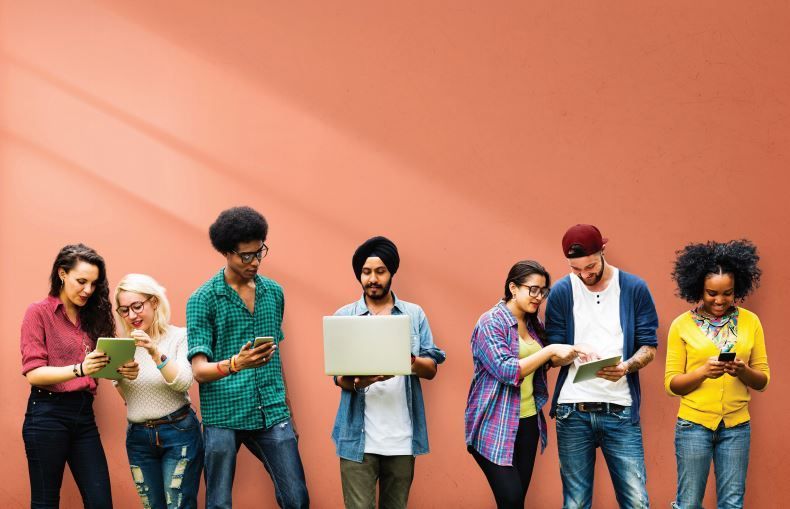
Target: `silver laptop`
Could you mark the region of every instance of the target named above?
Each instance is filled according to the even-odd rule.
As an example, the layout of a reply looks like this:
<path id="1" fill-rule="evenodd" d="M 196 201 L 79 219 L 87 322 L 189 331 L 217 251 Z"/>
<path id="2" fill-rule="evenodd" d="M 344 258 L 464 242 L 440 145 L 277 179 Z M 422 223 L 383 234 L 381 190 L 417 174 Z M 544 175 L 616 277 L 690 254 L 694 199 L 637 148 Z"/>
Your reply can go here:
<path id="1" fill-rule="evenodd" d="M 325 374 L 330 375 L 407 375 L 411 373 L 411 352 L 410 319 L 408 315 L 392 315 L 388 316 L 327 316 L 323 318 Z"/>

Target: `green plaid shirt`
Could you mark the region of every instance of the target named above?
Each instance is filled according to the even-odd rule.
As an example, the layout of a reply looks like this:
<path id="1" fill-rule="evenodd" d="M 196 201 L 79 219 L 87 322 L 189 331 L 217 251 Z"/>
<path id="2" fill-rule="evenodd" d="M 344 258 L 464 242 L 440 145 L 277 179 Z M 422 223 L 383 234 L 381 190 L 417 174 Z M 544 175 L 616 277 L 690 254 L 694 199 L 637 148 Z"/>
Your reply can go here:
<path id="1" fill-rule="evenodd" d="M 283 289 L 277 282 L 259 275 L 255 275 L 255 313 L 251 314 L 241 297 L 224 280 L 224 267 L 213 277 L 196 290 L 189 299 L 186 310 L 189 348 L 188 355 L 190 361 L 195 354 L 203 354 L 212 362 L 227 359 L 238 352 L 245 343 L 261 336 L 273 336 L 277 345 L 285 338 L 281 329 L 284 307 Z M 204 424 L 222 428 L 251 430 L 271 427 L 290 418 L 290 414 L 285 401 L 285 391 L 278 349 L 270 361 L 262 367 L 244 370 L 216 381 L 200 384 L 201 415 Z"/>

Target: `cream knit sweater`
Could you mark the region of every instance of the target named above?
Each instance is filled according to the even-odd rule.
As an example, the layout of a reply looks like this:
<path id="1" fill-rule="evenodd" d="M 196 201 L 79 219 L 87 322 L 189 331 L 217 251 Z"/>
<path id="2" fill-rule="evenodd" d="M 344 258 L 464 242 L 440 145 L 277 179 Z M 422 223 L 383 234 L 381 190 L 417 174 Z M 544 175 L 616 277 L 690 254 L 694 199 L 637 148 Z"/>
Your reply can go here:
<path id="1" fill-rule="evenodd" d="M 179 372 L 173 382 L 168 384 L 146 350 L 138 347 L 135 353 L 135 359 L 140 367 L 138 377 L 132 381 L 123 378 L 116 384 L 126 400 L 128 421 L 137 423 L 157 419 L 169 414 L 191 402 L 187 392 L 193 381 L 191 366 L 187 358 L 187 341 L 186 328 L 178 327 L 170 325 L 165 336 L 159 339 L 158 348 L 161 353 L 166 355 L 170 363 L 177 363 Z"/>

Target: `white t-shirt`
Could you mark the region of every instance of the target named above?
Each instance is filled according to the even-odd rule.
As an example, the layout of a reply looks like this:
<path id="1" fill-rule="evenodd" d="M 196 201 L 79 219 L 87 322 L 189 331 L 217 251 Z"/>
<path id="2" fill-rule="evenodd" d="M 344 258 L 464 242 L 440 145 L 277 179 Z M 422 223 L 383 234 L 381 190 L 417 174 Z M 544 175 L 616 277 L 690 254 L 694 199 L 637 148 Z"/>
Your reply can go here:
<path id="1" fill-rule="evenodd" d="M 574 344 L 589 346 L 601 359 L 623 354 L 623 342 L 624 338 L 620 320 L 620 299 L 619 270 L 612 266 L 613 272 L 611 280 L 604 290 L 592 293 L 576 275 L 570 275 L 573 298 Z M 626 376 L 615 382 L 599 378 L 577 383 L 573 383 L 577 368 L 578 360 L 570 366 L 567 378 L 562 388 L 558 399 L 558 403 L 605 402 L 626 406 L 630 406 L 632 402 Z"/>
<path id="2" fill-rule="evenodd" d="M 365 410 L 364 414 L 365 426 L 365 453 L 376 454 L 390 456 L 412 454 L 412 424 L 408 409 L 406 395 L 406 378 L 402 376 L 397 376 L 390 379 L 370 385 L 365 396 Z"/>

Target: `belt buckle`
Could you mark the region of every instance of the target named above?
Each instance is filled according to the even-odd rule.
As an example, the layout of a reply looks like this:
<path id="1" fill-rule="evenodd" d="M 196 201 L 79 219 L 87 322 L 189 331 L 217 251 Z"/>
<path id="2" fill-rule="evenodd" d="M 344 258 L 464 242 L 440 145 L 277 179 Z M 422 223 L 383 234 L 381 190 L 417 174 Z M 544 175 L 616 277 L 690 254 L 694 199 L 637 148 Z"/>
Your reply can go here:
<path id="1" fill-rule="evenodd" d="M 588 403 L 585 402 L 576 404 L 579 411 L 588 413 L 595 412 L 599 412 L 603 409 L 601 403 Z"/>

